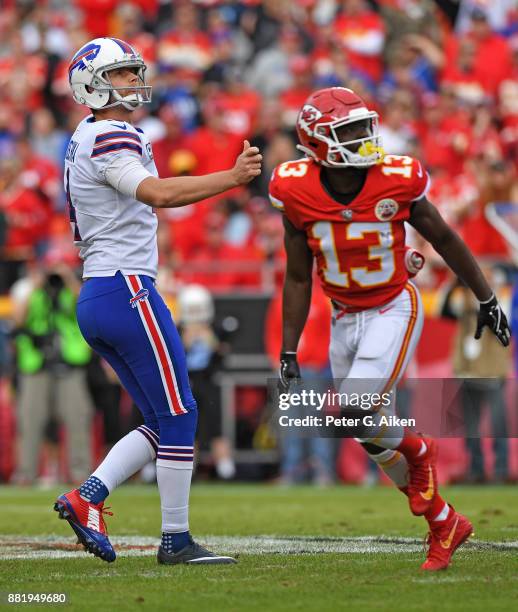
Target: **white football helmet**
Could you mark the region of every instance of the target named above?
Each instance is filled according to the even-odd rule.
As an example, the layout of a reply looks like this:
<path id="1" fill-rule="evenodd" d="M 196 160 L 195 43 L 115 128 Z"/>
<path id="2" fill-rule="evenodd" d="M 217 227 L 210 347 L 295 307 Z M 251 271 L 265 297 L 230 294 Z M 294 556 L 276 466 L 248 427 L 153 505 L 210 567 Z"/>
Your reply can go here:
<path id="1" fill-rule="evenodd" d="M 69 80 L 75 102 L 83 104 L 92 109 L 103 109 L 120 105 L 129 110 L 133 110 L 142 105 L 151 101 L 151 86 L 145 84 L 145 75 L 146 65 L 140 54 L 133 49 L 128 43 L 116 38 L 98 38 L 92 40 L 82 47 L 74 56 L 69 67 Z M 138 68 L 139 83 L 130 87 L 117 88 L 113 86 L 110 80 L 109 71 L 122 67 Z M 128 95 L 122 96 L 120 90 L 126 91 L 129 89 L 133 92 Z"/>
<path id="2" fill-rule="evenodd" d="M 214 317 L 214 304 L 211 293 L 205 287 L 196 284 L 192 284 L 184 287 L 180 292 L 178 297 L 179 315 L 180 324 L 207 323 L 211 323 Z"/>

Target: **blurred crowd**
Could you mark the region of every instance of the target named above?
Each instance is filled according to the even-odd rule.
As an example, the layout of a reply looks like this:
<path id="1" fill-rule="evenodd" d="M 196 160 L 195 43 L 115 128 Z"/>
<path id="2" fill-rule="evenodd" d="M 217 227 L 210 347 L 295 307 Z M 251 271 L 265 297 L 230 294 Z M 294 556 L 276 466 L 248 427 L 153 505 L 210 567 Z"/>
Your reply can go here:
<path id="1" fill-rule="evenodd" d="M 82 352 L 68 306 L 77 289 L 72 273 L 81 269 L 72 243 L 62 183 L 63 158 L 70 136 L 88 109 L 73 103 L 68 84 L 68 65 L 75 51 L 95 36 L 123 38 L 141 52 L 147 64 L 147 81 L 153 85 L 153 101 L 135 112 L 135 123 L 149 135 L 160 177 L 203 174 L 231 167 L 246 138 L 262 149 L 264 173 L 248 186 L 189 207 L 159 211 L 160 286 L 165 294 L 178 295 L 182 287 L 198 284 L 214 293 L 272 293 L 281 280 L 284 263 L 282 217 L 268 203 L 268 181 L 274 166 L 297 157 L 295 127 L 297 112 L 312 91 L 332 85 L 354 88 L 381 117 L 380 128 L 386 153 L 418 156 L 433 176 L 429 197 L 481 261 L 512 263 L 510 247 L 486 219 L 486 207 L 493 202 L 518 202 L 518 0 L 130 0 L 3 0 L 0 18 L 0 295 L 9 294 L 16 309 L 19 413 L 47 391 L 49 371 L 62 386 L 50 382 L 54 399 L 84 398 L 83 422 L 68 423 L 70 440 L 92 419 L 92 401 L 97 406 L 112 393 L 114 406 L 121 404 L 120 389 L 110 372 Z M 200 362 L 198 337 L 187 331 L 186 347 L 194 346 L 192 376 L 213 370 L 220 357 L 213 335 L 196 322 L 195 329 L 209 348 Z M 436 289 L 447 277 L 443 262 L 416 236 L 410 237 L 427 257 L 427 267 L 418 278 L 420 284 Z M 34 480 L 37 460 L 34 448 L 42 430 L 28 408 L 24 427 L 39 430 L 26 438 L 20 481 Z M 73 356 L 57 352 L 38 322 L 47 311 L 61 315 L 51 334 L 66 337 L 79 352 Z M 275 362 L 280 322 L 278 292 L 268 315 L 265 344 Z M 301 448 L 288 440 L 282 474 L 287 482 L 298 480 Z M 330 449 L 312 449 L 315 482 L 330 483 L 335 475 L 321 467 L 329 464 Z M 88 461 L 72 452 L 85 442 L 71 445 L 71 478 L 80 480 L 89 471 Z M 327 354 L 310 354 L 303 366 L 313 374 L 327 372 Z M 218 432 L 214 452 L 226 473 L 232 472 L 227 449 Z M 329 313 L 328 304 L 316 294 L 317 339 Z M 108 405 L 104 425 L 115 441 L 120 436 Z M 472 449 L 471 477 L 481 478 L 480 451 Z M 496 436 L 502 436 L 502 409 L 494 418 Z M 507 449 L 497 448 L 502 465 L 507 461 Z M 28 345 L 19 329 L 38 342 Z M 39 353 L 45 366 L 33 366 Z M 0 345 L 0 374 L 5 350 Z M 48 416 L 43 405 L 37 419 Z M 500 387 L 486 393 L 504 393 Z"/>
<path id="2" fill-rule="evenodd" d="M 164 282 L 169 285 L 199 282 L 214 291 L 271 289 L 282 266 L 282 225 L 278 214 L 269 208 L 267 197 L 269 175 L 276 164 L 296 157 L 294 126 L 298 109 L 313 89 L 342 84 L 357 90 L 381 116 L 381 129 L 387 153 L 415 155 L 424 161 L 434 178 L 430 197 L 477 255 L 507 259 L 507 246 L 485 219 L 484 208 L 489 201 L 515 201 L 518 157 L 518 9 L 516 0 L 241 0 L 168 0 L 4 0 L 0 17 L 0 83 L 3 94 L 0 109 L 0 241 L 3 255 L 0 272 L 0 293 L 7 292 L 29 263 L 41 260 L 50 248 L 71 249 L 61 178 L 64 151 L 72 131 L 88 110 L 71 101 L 66 71 L 73 52 L 94 36 L 113 36 L 127 40 L 142 53 L 148 65 L 147 76 L 153 87 L 153 102 L 136 112 L 135 121 L 150 135 L 160 176 L 207 173 L 231 166 L 246 137 L 261 148 L 265 161 L 263 174 L 248 187 L 190 208 L 161 211 L 160 250 Z M 441 263 L 429 252 L 431 268 L 427 282 L 433 286 L 441 280 Z"/>

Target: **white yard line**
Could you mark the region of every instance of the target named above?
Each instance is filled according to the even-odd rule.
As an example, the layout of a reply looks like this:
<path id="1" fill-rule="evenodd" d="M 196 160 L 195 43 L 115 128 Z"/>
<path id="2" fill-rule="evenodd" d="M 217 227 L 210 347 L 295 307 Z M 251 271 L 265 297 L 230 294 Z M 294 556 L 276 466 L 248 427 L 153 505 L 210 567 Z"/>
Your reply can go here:
<path id="1" fill-rule="evenodd" d="M 220 552 L 235 554 L 307 554 L 340 553 L 367 554 L 386 553 L 407 554 L 423 551 L 422 541 L 412 538 L 382 536 L 356 537 L 347 537 L 343 538 L 319 536 L 312 537 L 268 536 L 214 536 L 208 535 L 197 538 L 201 543 Z M 0 536 L 0 560 L 72 558 L 85 556 L 82 547 L 74 544 L 74 539 L 56 535 L 52 536 Z M 151 537 L 123 536 L 112 536 L 110 539 L 119 557 L 155 556 L 159 540 Z M 518 541 L 493 542 L 472 540 L 462 547 L 465 552 L 489 551 L 511 551 L 518 552 Z"/>

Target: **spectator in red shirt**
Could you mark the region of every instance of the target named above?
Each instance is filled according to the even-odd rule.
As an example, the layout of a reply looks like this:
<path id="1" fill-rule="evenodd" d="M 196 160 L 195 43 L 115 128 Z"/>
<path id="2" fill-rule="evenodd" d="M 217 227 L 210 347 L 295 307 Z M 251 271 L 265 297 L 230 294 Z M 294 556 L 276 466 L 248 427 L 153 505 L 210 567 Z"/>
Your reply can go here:
<path id="1" fill-rule="evenodd" d="M 518 168 L 518 34 L 514 34 L 509 40 L 509 44 L 512 52 L 511 58 L 512 62 L 511 71 L 507 77 L 501 82 L 498 91 L 499 113 L 502 124 L 501 138 L 508 158 L 512 159 L 514 158 Z"/>
<path id="2" fill-rule="evenodd" d="M 488 221 L 485 214 L 486 205 L 491 202 L 511 202 L 518 203 L 518 190 L 514 167 L 503 159 L 483 157 L 477 160 L 474 164 L 480 192 L 480 198 L 477 205 L 462 226 L 462 237 L 475 257 L 489 257 L 499 260 L 505 261 L 509 259 L 509 249 L 502 236 Z"/>
<path id="3" fill-rule="evenodd" d="M 478 210 L 478 203 L 480 195 L 476 177 L 468 167 L 461 173 L 451 175 L 442 168 L 435 167 L 428 197 L 433 202 L 449 225 L 460 234 L 464 234 L 463 223 Z M 418 234 L 414 233 L 412 243 L 425 257 L 427 265 L 423 273 L 419 274 L 419 281 L 421 285 L 425 285 L 433 288 L 440 286 L 442 282 L 449 278 L 449 272 L 442 259 L 428 242 L 421 238 Z"/>
<path id="4" fill-rule="evenodd" d="M 24 265 L 35 257 L 37 244 L 41 237 L 43 227 L 47 220 L 47 212 L 41 199 L 35 191 L 24 186 L 21 180 L 20 171 L 20 162 L 14 157 L 0 159 L 0 206 L 7 222 L 7 234 L 2 250 L 0 273 L 0 291 L 5 292 L 21 275 Z"/>
<path id="5" fill-rule="evenodd" d="M 93 38 L 106 36 L 111 33 L 111 22 L 112 14 L 118 3 L 117 0 L 75 0 L 75 4 L 82 13 L 83 17 L 83 25 L 89 34 L 89 38 Z"/>
<path id="6" fill-rule="evenodd" d="M 473 71 L 478 80 L 491 95 L 496 96 L 500 82 L 511 73 L 511 64 L 510 49 L 506 39 L 492 31 L 485 12 L 477 7 L 471 13 L 471 26 L 467 33 L 460 38 L 451 36 L 446 48 L 445 59 L 445 66 L 457 65 L 459 55 L 466 40 L 471 41 L 474 46 Z"/>
<path id="7" fill-rule="evenodd" d="M 452 92 L 445 91 L 442 95 L 428 94 L 423 98 L 423 120 L 419 126 L 419 141 L 426 166 L 432 170 L 442 170 L 450 176 L 462 173 L 471 138 L 471 129 L 468 116 L 458 112 L 448 113 L 448 103 L 452 104 L 455 109 L 457 104 L 456 98 Z"/>
<path id="8" fill-rule="evenodd" d="M 21 32 L 11 32 L 7 42 L 7 54 L 0 57 L 0 87 L 3 93 L 2 104 L 9 103 L 28 112 L 35 110 L 43 105 L 43 91 L 48 69 L 48 62 L 44 54 L 27 53 L 24 48 Z"/>
<path id="9" fill-rule="evenodd" d="M 297 351 L 297 358 L 301 367 L 316 370 L 323 370 L 328 367 L 329 359 L 328 353 L 330 337 L 331 315 L 331 306 L 319 283 L 315 282 L 313 286 L 311 305 L 306 325 L 302 334 Z M 265 337 L 265 344 L 267 353 L 273 366 L 278 367 L 282 336 L 281 330 L 282 316 L 282 293 L 280 285 L 270 304 L 266 320 Z"/>
<path id="10" fill-rule="evenodd" d="M 225 124 L 224 107 L 219 99 L 214 100 L 207 100 L 204 104 L 202 109 L 205 125 L 196 129 L 189 138 L 186 145 L 196 158 L 195 174 L 200 175 L 223 170 L 231 166 L 234 159 L 242 151 L 243 143 L 241 136 L 229 133 Z"/>
<path id="11" fill-rule="evenodd" d="M 218 97 L 218 102 L 221 106 L 224 117 L 224 126 L 226 131 L 230 134 L 237 136 L 242 140 L 244 138 L 250 138 L 255 128 L 256 119 L 259 113 L 262 101 L 261 97 L 257 92 L 246 85 L 244 81 L 244 75 L 242 69 L 236 66 L 227 66 L 223 73 L 223 89 Z"/>
<path id="12" fill-rule="evenodd" d="M 165 136 L 153 143 L 153 152 L 156 166 L 160 177 L 177 176 L 193 170 L 196 164 L 196 161 L 191 153 L 192 162 L 188 162 L 187 157 L 180 159 L 179 154 L 183 151 L 188 154 L 187 138 L 183 130 L 182 119 L 174 105 L 170 104 L 165 104 L 159 111 L 158 116 L 165 128 Z"/>
<path id="13" fill-rule="evenodd" d="M 453 62 L 448 62 L 441 76 L 441 84 L 450 88 L 455 94 L 459 101 L 471 104 L 475 104 L 483 102 L 485 98 L 492 96 L 493 92 L 493 83 L 481 69 L 477 62 L 477 50 L 475 42 L 471 38 L 466 38 L 459 43 L 456 56 Z"/>
<path id="14" fill-rule="evenodd" d="M 260 252 L 253 246 L 232 247 L 225 242 L 225 233 L 226 217 L 215 211 L 207 215 L 205 222 L 205 244 L 197 250 L 178 270 L 178 276 L 183 282 L 200 284 L 208 288 L 212 291 L 221 293 L 228 291 L 259 289 L 261 285 L 261 268 L 262 260 Z"/>
<path id="15" fill-rule="evenodd" d="M 158 214 L 163 226 L 161 236 L 165 240 L 162 244 L 165 249 L 159 249 L 159 253 L 172 250 L 173 257 L 178 265 L 190 260 L 192 254 L 204 245 L 204 222 L 210 207 L 207 201 L 193 206 L 163 209 Z M 165 138 L 154 143 L 153 148 L 156 166 L 160 177 L 189 175 L 195 172 L 197 161 L 193 153 L 185 146 L 186 138 L 182 133 L 181 118 L 172 105 L 165 105 L 160 112 L 160 116 L 166 127 L 167 132 Z"/>
<path id="16" fill-rule="evenodd" d="M 501 159 L 503 156 L 503 146 L 496 125 L 492 104 L 486 103 L 469 108 L 472 128 L 472 134 L 470 140 L 470 145 L 468 151 L 468 157 L 474 159 L 484 157 L 489 160 Z"/>
<path id="17" fill-rule="evenodd" d="M 434 203 L 442 215 L 450 226 L 458 231 L 461 229 L 463 220 L 472 212 L 477 205 L 479 197 L 479 190 L 476 178 L 470 170 L 466 169 L 463 173 L 452 176 L 441 170 L 434 171 L 429 193 L 429 197 Z"/>
<path id="18" fill-rule="evenodd" d="M 158 42 L 157 57 L 159 62 L 163 67 L 172 68 L 178 71 L 178 75 L 181 80 L 199 80 L 202 74 L 212 63 L 212 45 L 209 36 L 199 28 L 199 16 L 197 7 L 187 2 L 180 2 L 175 5 L 174 16 L 174 28 L 163 35 Z"/>
<path id="19" fill-rule="evenodd" d="M 23 185 L 36 193 L 45 211 L 45 218 L 41 220 L 37 245 L 37 255 L 41 256 L 46 250 L 51 237 L 51 227 L 54 218 L 63 216 L 64 199 L 62 195 L 62 175 L 59 167 L 47 158 L 37 155 L 27 138 L 19 138 L 16 145 L 16 154 L 20 162 L 21 168 L 20 179 Z"/>
<path id="20" fill-rule="evenodd" d="M 382 19 L 377 13 L 371 10 L 366 0 L 342 0 L 341 6 L 342 10 L 335 22 L 335 32 L 339 40 L 348 53 L 349 62 L 354 69 L 364 72 L 376 83 L 381 79 L 383 67 L 382 55 L 385 39 L 385 27 Z"/>
<path id="21" fill-rule="evenodd" d="M 311 62 L 305 55 L 296 55 L 289 59 L 289 68 L 293 78 L 291 86 L 280 95 L 280 103 L 282 107 L 282 123 L 285 128 L 294 129 L 299 111 L 313 90 L 313 75 Z"/>

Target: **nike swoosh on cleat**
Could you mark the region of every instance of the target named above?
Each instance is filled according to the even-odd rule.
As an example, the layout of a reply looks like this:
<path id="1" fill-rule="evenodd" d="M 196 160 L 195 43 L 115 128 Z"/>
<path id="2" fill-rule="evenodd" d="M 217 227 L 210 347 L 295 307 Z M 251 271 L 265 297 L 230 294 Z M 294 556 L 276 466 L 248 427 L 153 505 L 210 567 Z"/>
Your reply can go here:
<path id="1" fill-rule="evenodd" d="M 431 466 L 429 466 L 429 478 L 428 489 L 424 492 L 419 492 L 421 497 L 426 501 L 430 501 L 433 497 L 434 493 L 433 471 Z"/>
<path id="2" fill-rule="evenodd" d="M 100 527 L 99 518 L 100 514 L 98 510 L 95 509 L 90 506 L 88 509 L 87 527 L 96 531 L 100 532 Z"/>
<path id="3" fill-rule="evenodd" d="M 449 549 L 451 546 L 453 539 L 455 533 L 458 525 L 459 519 L 457 518 L 454 525 L 451 530 L 446 540 L 440 540 L 441 547 L 445 549 Z"/>
<path id="4" fill-rule="evenodd" d="M 189 560 L 185 563 L 194 564 L 201 563 L 201 564 L 209 562 L 210 563 L 216 563 L 219 561 L 227 561 L 232 563 L 236 561 L 232 558 L 227 556 L 217 556 L 213 557 L 200 557 L 195 559 Z"/>

